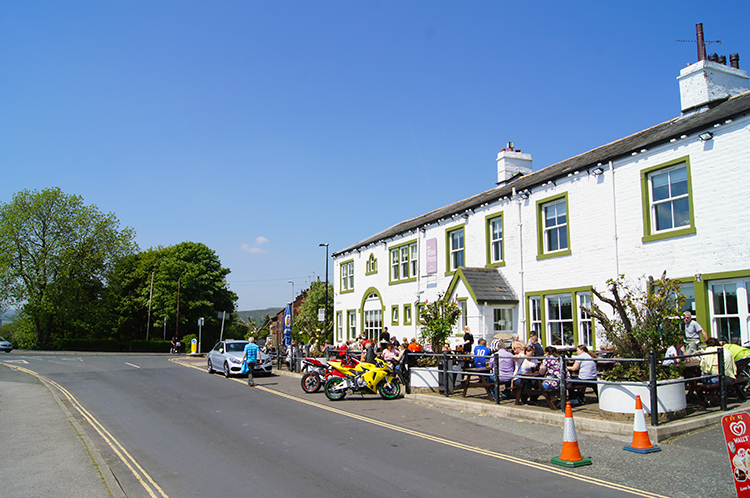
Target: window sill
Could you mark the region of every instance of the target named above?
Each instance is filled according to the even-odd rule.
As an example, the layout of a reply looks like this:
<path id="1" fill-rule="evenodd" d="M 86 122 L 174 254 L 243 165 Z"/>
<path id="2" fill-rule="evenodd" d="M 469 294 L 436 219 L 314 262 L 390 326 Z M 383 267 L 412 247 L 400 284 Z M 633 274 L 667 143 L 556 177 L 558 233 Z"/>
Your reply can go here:
<path id="1" fill-rule="evenodd" d="M 677 237 L 681 237 L 687 235 L 691 235 L 696 233 L 696 228 L 691 226 L 685 228 L 674 230 L 660 232 L 653 234 L 646 235 L 642 238 L 642 242 L 644 243 Z"/>
<path id="2" fill-rule="evenodd" d="M 541 254 L 538 255 L 536 259 L 539 260 L 547 259 L 552 258 L 563 256 L 567 256 L 571 254 L 573 254 L 572 253 L 571 249 L 567 249 L 565 250 L 557 251 L 549 253 Z"/>

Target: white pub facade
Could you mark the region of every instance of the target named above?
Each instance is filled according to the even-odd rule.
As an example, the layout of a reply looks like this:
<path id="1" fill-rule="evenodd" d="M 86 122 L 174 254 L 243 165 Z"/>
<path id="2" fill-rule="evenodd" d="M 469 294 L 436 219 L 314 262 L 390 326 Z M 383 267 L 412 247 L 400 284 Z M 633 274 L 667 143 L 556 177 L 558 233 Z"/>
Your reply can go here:
<path id="1" fill-rule="evenodd" d="M 476 338 L 492 339 L 497 333 L 518 334 L 524 338 L 536 331 L 543 344 L 597 345 L 592 321 L 579 307 L 592 301 L 591 287 L 604 292 L 607 280 L 621 274 L 632 280 L 666 271 L 669 278 L 679 280 L 689 308 L 711 336 L 743 342 L 750 341 L 750 96 L 747 73 L 739 68 L 738 57 L 732 56 L 732 66 L 706 60 L 685 67 L 678 78 L 683 112 L 679 117 L 532 173 L 532 155 L 518 151 L 511 142 L 497 156 L 497 185 L 484 192 L 398 224 L 334 254 L 334 338 L 337 343 L 364 333 L 374 339 L 384 326 L 395 337 L 420 337 L 419 306 L 442 295 L 458 302 L 463 312 L 455 331 L 457 336 L 467 324 Z"/>

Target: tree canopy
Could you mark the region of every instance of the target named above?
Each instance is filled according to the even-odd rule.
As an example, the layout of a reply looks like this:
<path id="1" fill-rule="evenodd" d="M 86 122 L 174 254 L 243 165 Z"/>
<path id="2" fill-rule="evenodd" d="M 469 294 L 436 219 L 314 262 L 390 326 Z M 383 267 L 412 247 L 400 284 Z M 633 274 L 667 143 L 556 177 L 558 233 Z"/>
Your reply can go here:
<path id="1" fill-rule="evenodd" d="M 153 291 L 151 299 L 151 336 L 164 334 L 164 327 L 168 337 L 176 336 L 181 337 L 190 332 L 197 332 L 197 319 L 203 317 L 205 321 L 203 331 L 205 338 L 218 337 L 221 321 L 217 316 L 220 311 L 233 312 L 237 295 L 228 289 L 226 277 L 231 271 L 227 268 L 223 268 L 215 252 L 202 243 L 184 242 L 174 246 L 154 248 L 123 258 L 116 267 L 111 279 L 108 293 L 110 305 L 117 320 L 114 332 L 119 339 L 145 339 L 148 328 L 148 304 L 153 274 Z M 179 326 L 178 321 L 178 288 L 179 292 Z"/>
<path id="2" fill-rule="evenodd" d="M 318 343 L 322 343 L 327 339 L 331 339 L 333 327 L 332 313 L 333 305 L 333 286 L 329 284 L 327 296 L 328 297 L 327 308 L 327 320 L 323 322 L 318 321 L 318 309 L 326 309 L 326 282 L 317 281 L 313 282 L 304 299 L 295 314 L 294 328 L 298 331 L 299 338 L 304 340 L 304 336 L 309 338 Z"/>
<path id="3" fill-rule="evenodd" d="M 38 348 L 48 347 L 52 339 L 92 333 L 101 317 L 99 304 L 107 277 L 117 260 L 135 251 L 134 232 L 131 228 L 120 229 L 118 220 L 112 213 L 104 214 L 94 205 L 84 205 L 82 197 L 63 193 L 58 187 L 39 191 L 22 191 L 15 194 L 9 203 L 0 204 L 0 302 L 3 306 L 18 305 L 21 312 L 33 323 Z"/>

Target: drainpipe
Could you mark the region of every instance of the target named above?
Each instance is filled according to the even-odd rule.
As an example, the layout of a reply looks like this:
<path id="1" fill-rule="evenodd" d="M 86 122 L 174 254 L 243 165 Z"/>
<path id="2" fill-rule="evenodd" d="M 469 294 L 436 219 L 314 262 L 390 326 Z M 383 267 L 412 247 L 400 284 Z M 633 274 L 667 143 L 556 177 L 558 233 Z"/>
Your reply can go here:
<path id="1" fill-rule="evenodd" d="M 609 160 L 609 167 L 611 172 L 612 194 L 613 218 L 614 233 L 613 237 L 614 241 L 615 269 L 615 275 L 618 276 L 620 275 L 619 264 L 619 246 L 617 222 L 616 192 L 615 185 L 615 175 L 613 162 Z"/>
<path id="2" fill-rule="evenodd" d="M 526 331 L 525 294 L 524 271 L 523 231 L 522 206 L 523 201 L 520 197 L 517 199 L 518 205 L 518 222 L 519 236 L 520 268 L 519 272 L 520 280 L 519 320 L 519 328 L 524 332 L 523 337 L 526 337 Z M 515 187 L 514 189 L 514 195 L 515 193 Z"/>

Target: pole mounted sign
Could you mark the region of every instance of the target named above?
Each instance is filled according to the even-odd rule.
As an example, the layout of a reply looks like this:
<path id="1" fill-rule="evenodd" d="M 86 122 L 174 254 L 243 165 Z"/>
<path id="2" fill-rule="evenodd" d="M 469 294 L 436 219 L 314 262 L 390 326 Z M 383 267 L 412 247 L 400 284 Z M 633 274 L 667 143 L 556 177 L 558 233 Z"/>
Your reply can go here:
<path id="1" fill-rule="evenodd" d="M 745 412 L 737 414 L 729 415 L 722 417 L 722 426 L 726 442 L 730 464 L 738 498 L 750 498 L 750 415 Z"/>

